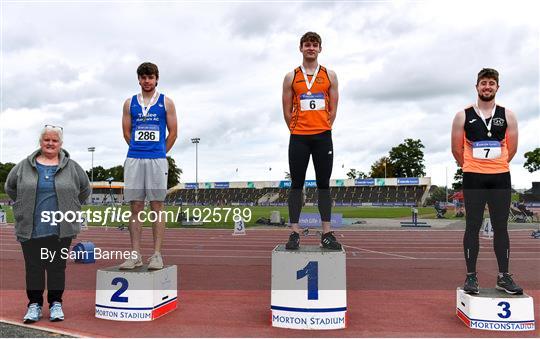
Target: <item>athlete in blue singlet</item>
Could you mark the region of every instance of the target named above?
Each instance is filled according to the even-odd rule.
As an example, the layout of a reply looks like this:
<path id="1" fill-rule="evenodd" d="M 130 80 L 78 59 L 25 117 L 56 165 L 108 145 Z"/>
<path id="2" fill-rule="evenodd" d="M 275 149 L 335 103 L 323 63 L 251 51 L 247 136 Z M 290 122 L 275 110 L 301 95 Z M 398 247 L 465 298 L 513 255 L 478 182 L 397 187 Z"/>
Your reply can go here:
<path id="1" fill-rule="evenodd" d="M 141 232 L 141 221 L 138 216 L 144 208 L 144 201 L 149 199 L 151 209 L 160 216 L 167 189 L 168 163 L 165 155 L 173 146 L 177 136 L 177 120 L 175 106 L 171 99 L 157 92 L 156 88 L 159 77 L 159 71 L 155 64 L 145 62 L 138 67 L 137 73 L 142 92 L 128 99 L 124 102 L 122 124 L 124 138 L 129 146 L 127 157 L 124 166 L 124 181 L 125 185 L 124 196 L 125 200 L 130 201 L 132 216 L 129 226 L 132 248 L 137 254 L 120 265 L 120 269 L 132 269 L 143 265 L 140 252 Z M 153 225 L 154 247 L 154 253 L 149 259 L 148 269 L 162 269 L 163 265 L 161 250 L 166 221 L 160 217 Z"/>

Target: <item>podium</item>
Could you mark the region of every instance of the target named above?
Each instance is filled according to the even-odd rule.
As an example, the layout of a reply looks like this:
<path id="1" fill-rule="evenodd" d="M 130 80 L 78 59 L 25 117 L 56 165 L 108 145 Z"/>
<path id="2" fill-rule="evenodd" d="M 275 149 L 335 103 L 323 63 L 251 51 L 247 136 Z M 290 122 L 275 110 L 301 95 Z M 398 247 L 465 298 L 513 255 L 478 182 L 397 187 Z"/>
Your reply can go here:
<path id="1" fill-rule="evenodd" d="M 178 304 L 177 297 L 177 266 L 173 265 L 166 266 L 159 270 L 147 270 L 147 264 L 132 270 L 121 270 L 116 266 L 97 270 L 95 313 L 96 318 L 120 321 L 150 321 L 160 317 L 176 309 Z"/>
<path id="2" fill-rule="evenodd" d="M 459 319 L 463 321 L 469 328 L 485 330 L 500 331 L 531 331 L 535 330 L 533 298 L 525 294 L 521 295 L 511 295 L 505 292 L 494 289 L 480 289 L 480 293 L 475 295 L 470 295 L 465 293 L 461 288 L 457 288 L 456 295 L 457 300 L 456 313 Z"/>
<path id="3" fill-rule="evenodd" d="M 344 250 L 337 251 L 324 249 L 318 246 L 302 246 L 297 250 L 286 250 L 284 245 L 277 245 L 272 252 L 271 308 L 272 326 L 281 328 L 326 330 L 347 328 L 346 276 L 346 256 Z"/>

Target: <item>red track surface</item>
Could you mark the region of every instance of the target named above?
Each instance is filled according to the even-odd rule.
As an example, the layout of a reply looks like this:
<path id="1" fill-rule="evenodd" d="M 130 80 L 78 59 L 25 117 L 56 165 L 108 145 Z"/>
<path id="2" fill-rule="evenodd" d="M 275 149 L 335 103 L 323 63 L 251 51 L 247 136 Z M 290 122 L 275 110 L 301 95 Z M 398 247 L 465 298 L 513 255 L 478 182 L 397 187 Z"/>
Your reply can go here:
<path id="1" fill-rule="evenodd" d="M 230 230 L 209 230 L 167 229 L 163 252 L 165 263 L 179 265 L 179 309 L 152 322 L 115 322 L 94 318 L 96 269 L 120 264 L 120 260 L 101 260 L 94 264 L 68 264 L 64 306 L 66 321 L 58 323 L 47 322 L 48 311 L 44 312 L 44 320 L 34 324 L 42 328 L 89 336 L 130 337 L 323 337 L 331 336 L 352 337 L 539 337 L 540 331 L 528 332 L 498 332 L 467 329 L 455 316 L 455 288 L 463 283 L 464 275 L 464 261 L 462 251 L 462 231 L 412 230 L 380 231 L 337 231 L 339 239 L 346 246 L 349 328 L 336 331 L 309 331 L 278 329 L 270 326 L 270 298 L 271 252 L 276 245 L 285 241 L 288 235 L 286 230 L 248 230 L 247 235 L 233 237 Z M 24 313 L 27 301 L 24 289 L 24 263 L 19 244 L 14 239 L 12 228 L 0 229 L 0 260 L 1 282 L 0 319 L 19 323 Z M 511 269 L 516 279 L 535 300 L 536 327 L 540 328 L 540 241 L 529 237 L 530 231 L 511 231 Z M 103 250 L 129 250 L 129 236 L 127 231 L 91 229 L 82 233 L 74 242 L 89 240 Z M 478 265 L 480 287 L 494 287 L 497 268 L 491 241 L 482 239 Z M 143 238 L 143 254 L 146 258 L 151 254 L 152 242 L 151 230 L 145 228 Z M 301 237 L 302 244 L 317 244 L 317 237 Z"/>

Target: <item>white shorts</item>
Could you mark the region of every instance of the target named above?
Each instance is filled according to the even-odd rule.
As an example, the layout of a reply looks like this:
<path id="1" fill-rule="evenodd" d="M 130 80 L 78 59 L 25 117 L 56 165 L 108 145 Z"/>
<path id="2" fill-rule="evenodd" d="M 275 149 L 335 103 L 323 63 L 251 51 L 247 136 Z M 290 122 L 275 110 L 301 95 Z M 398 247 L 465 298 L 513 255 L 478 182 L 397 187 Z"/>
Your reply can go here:
<path id="1" fill-rule="evenodd" d="M 167 193 L 168 163 L 167 158 L 150 159 L 126 158 L 124 165 L 124 197 L 126 201 L 145 201 L 145 197 L 147 201 L 164 201 Z"/>

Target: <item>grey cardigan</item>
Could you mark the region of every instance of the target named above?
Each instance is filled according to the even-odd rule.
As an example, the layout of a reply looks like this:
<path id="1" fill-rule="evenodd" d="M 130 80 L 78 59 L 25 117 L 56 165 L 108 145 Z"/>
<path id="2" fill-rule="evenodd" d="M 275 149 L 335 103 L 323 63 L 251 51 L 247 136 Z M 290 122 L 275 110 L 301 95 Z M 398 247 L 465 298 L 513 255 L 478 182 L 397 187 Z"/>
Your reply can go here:
<path id="1" fill-rule="evenodd" d="M 23 240 L 30 239 L 33 229 L 34 222 L 33 218 L 36 200 L 36 194 L 38 179 L 38 173 L 36 165 L 36 157 L 41 154 L 41 150 L 37 150 L 19 163 L 12 169 L 8 175 L 5 185 L 5 191 L 10 197 L 15 202 L 13 206 L 13 213 L 15 221 L 15 232 L 18 239 Z M 90 183 L 86 172 L 74 161 L 70 159 L 69 153 L 65 150 L 61 148 L 58 169 L 55 175 L 55 189 L 58 202 L 58 209 L 62 212 L 72 211 L 76 212 L 81 210 L 81 204 L 84 203 L 91 193 Z M 69 237 L 73 237 L 80 232 L 80 223 L 75 220 L 71 223 L 64 221 L 60 222 L 60 238 Z"/>

